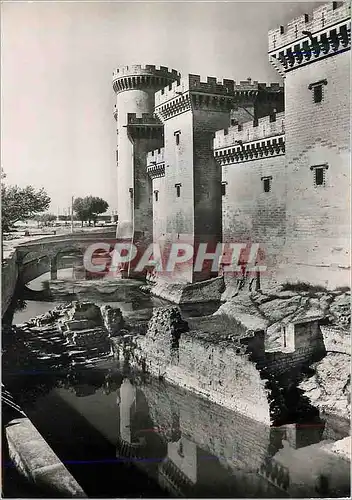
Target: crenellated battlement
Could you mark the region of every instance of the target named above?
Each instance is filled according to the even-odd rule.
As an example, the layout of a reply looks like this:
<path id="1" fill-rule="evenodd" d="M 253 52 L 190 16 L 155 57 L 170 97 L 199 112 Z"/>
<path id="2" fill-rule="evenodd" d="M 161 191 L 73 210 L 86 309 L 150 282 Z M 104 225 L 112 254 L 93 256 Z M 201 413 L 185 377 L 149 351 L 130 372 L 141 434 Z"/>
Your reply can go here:
<path id="1" fill-rule="evenodd" d="M 157 164 L 162 163 L 164 163 L 164 148 L 161 148 L 154 150 L 147 153 L 147 167 Z"/>
<path id="2" fill-rule="evenodd" d="M 299 43 L 306 36 L 301 32 L 308 31 L 314 35 L 329 28 L 339 24 L 346 20 L 350 17 L 350 6 L 348 2 L 329 2 L 313 10 L 312 14 L 304 14 L 292 20 L 286 25 L 269 31 L 268 35 L 269 43 L 269 52 L 275 51 L 280 48 L 293 44 Z"/>
<path id="3" fill-rule="evenodd" d="M 118 93 L 127 90 L 145 88 L 154 88 L 157 90 L 164 87 L 175 80 L 180 80 L 180 73 L 174 69 L 170 69 L 164 66 L 146 65 L 130 65 L 117 68 L 113 72 L 113 87 L 115 92 Z"/>
<path id="4" fill-rule="evenodd" d="M 275 115 L 263 117 L 256 122 L 250 121 L 238 126 L 234 126 L 227 129 L 217 131 L 213 142 L 214 150 L 229 147 L 238 146 L 238 143 L 246 143 L 279 135 L 283 135 L 285 131 L 284 124 L 284 112 Z"/>
<path id="5" fill-rule="evenodd" d="M 189 74 L 187 77 L 183 77 L 179 82 L 175 81 L 168 86 L 155 93 L 155 105 L 158 106 L 180 96 L 182 94 L 189 92 L 203 93 L 206 94 L 222 96 L 233 96 L 237 90 L 237 92 L 253 92 L 257 91 L 259 85 L 266 86 L 266 84 L 258 84 L 258 82 L 250 79 L 237 83 L 233 80 L 229 79 L 225 79 L 220 82 L 214 77 L 207 77 L 206 81 L 201 81 L 201 77 L 198 75 Z"/>
<path id="6" fill-rule="evenodd" d="M 144 126 L 148 125 L 153 126 L 157 125 L 161 126 L 162 124 L 158 118 L 155 115 L 147 113 L 143 113 L 139 115 L 135 113 L 128 113 L 127 116 L 127 125 L 139 125 Z"/>
<path id="7" fill-rule="evenodd" d="M 244 102 L 254 102 L 259 93 L 266 94 L 265 98 L 268 99 L 272 98 L 277 99 L 278 94 L 283 94 L 283 87 L 278 83 L 272 83 L 268 85 L 257 81 L 253 81 L 249 78 L 245 81 L 241 81 L 237 83 L 233 80 L 225 79 L 220 83 L 215 77 L 207 77 L 206 81 L 201 81 L 201 76 L 191 74 L 178 81 L 176 81 L 155 93 L 155 113 L 164 121 L 180 113 L 191 109 L 224 110 L 229 110 L 239 104 L 243 105 Z"/>
<path id="8" fill-rule="evenodd" d="M 165 165 L 164 152 L 164 148 L 159 148 L 161 149 L 154 150 L 147 153 L 147 172 L 150 178 L 153 179 L 165 176 Z"/>
<path id="9" fill-rule="evenodd" d="M 180 73 L 176 70 L 164 66 L 148 65 L 142 65 L 138 64 L 136 65 L 131 65 L 123 66 L 118 68 L 113 71 L 113 78 L 117 78 L 127 76 L 150 75 L 170 77 L 168 78 L 172 79 L 176 79 L 180 77 Z"/>

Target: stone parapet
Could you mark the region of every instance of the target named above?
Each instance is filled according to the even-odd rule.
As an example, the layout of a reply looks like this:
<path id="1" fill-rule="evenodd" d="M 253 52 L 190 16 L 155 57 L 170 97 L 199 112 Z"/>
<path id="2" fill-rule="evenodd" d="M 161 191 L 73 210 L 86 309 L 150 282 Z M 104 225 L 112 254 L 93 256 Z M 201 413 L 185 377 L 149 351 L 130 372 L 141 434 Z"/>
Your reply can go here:
<path id="1" fill-rule="evenodd" d="M 285 26 L 270 30 L 268 34 L 269 44 L 269 52 L 291 44 L 301 42 L 304 37 L 302 34 L 303 31 L 308 31 L 315 34 L 327 28 L 335 25 L 347 19 L 350 15 L 350 6 L 349 2 L 330 2 L 314 9 L 311 15 L 305 14 L 293 19 Z"/>
<path id="2" fill-rule="evenodd" d="M 250 121 L 240 125 L 236 125 L 227 129 L 217 131 L 213 142 L 214 150 L 236 145 L 237 142 L 249 142 L 270 137 L 279 135 L 280 136 L 284 134 L 285 130 L 284 120 L 285 116 L 284 112 L 269 116 L 264 117 L 256 121 Z"/>
<path id="3" fill-rule="evenodd" d="M 165 165 L 164 152 L 164 148 L 160 148 L 153 151 L 148 152 L 147 157 L 147 172 L 150 178 L 152 179 L 165 176 Z"/>
<path id="4" fill-rule="evenodd" d="M 320 7 L 313 12 L 313 20 L 309 23 L 309 18 L 307 14 L 290 22 L 285 31 L 284 27 L 269 32 L 269 60 L 276 70 L 283 76 L 287 72 L 293 69 L 350 49 L 351 45 L 351 33 L 350 6 L 346 3 L 339 7 L 334 8 L 332 4 L 327 4 Z M 333 2 L 334 5 L 339 2 Z"/>
<path id="5" fill-rule="evenodd" d="M 190 74 L 179 81 L 175 81 L 167 87 L 156 92 L 155 97 L 155 112 L 163 121 L 176 115 L 191 109 L 205 109 L 211 111 L 220 111 L 229 110 L 244 103 L 254 102 L 259 93 L 266 93 L 268 98 L 273 95 L 282 94 L 283 88 L 277 83 L 273 83 L 269 85 L 248 79 L 237 83 L 234 80 L 226 79 L 219 83 L 215 77 L 208 77 L 205 82 L 201 81 L 201 76 Z"/>
<path id="6" fill-rule="evenodd" d="M 284 116 L 284 112 L 279 114 L 262 118 L 255 122 L 249 122 L 223 130 L 217 131 L 215 135 L 214 143 L 214 155 L 216 159 L 221 165 L 254 160 L 260 158 L 270 157 L 285 154 Z"/>
<path id="7" fill-rule="evenodd" d="M 131 138 L 136 139 L 140 138 L 155 139 L 161 139 L 163 132 L 163 125 L 157 117 L 152 114 L 147 113 L 143 113 L 139 116 L 135 113 L 127 113 L 127 131 Z"/>
<path id="8" fill-rule="evenodd" d="M 132 89 L 151 88 L 159 89 L 167 85 L 171 82 L 180 78 L 180 74 L 174 69 L 170 69 L 164 66 L 146 65 L 131 65 L 118 68 L 113 71 L 113 87 L 115 92 L 117 93 Z"/>
<path id="9" fill-rule="evenodd" d="M 162 126 L 162 124 L 158 118 L 154 115 L 149 113 L 143 113 L 139 116 L 135 113 L 128 113 L 127 116 L 127 125 L 134 125 L 138 126 L 139 125 L 143 126 L 147 125 L 154 126 Z"/>
<path id="10" fill-rule="evenodd" d="M 11 421 L 11 425 L 6 427 L 6 436 L 8 444 L 10 458 L 19 472 L 27 478 L 35 483 L 44 495 L 49 497 L 86 498 L 86 494 L 66 468 L 41 435 L 28 418 L 21 418 Z"/>

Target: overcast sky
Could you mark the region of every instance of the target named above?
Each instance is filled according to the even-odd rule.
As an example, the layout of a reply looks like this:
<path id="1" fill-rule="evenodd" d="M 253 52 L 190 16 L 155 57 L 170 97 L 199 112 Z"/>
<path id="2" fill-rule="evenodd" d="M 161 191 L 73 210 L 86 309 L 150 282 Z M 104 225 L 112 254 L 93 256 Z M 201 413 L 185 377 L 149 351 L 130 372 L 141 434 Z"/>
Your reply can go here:
<path id="1" fill-rule="evenodd" d="M 280 82 L 280 77 L 271 67 L 267 58 L 267 31 L 287 22 L 293 17 L 311 10 L 323 2 L 245 2 L 91 2 L 6 2 L 1 5 L 2 67 L 2 166 L 7 176 L 6 181 L 11 184 L 43 186 L 52 198 L 51 212 L 69 206 L 71 196 L 97 195 L 106 199 L 112 209 L 116 209 L 116 189 L 117 181 L 115 159 L 116 140 L 115 121 L 112 114 L 114 98 L 111 82 L 112 72 L 116 66 L 128 64 L 155 64 L 174 68 L 184 74 L 190 73 L 239 80 L 249 78 L 265 82 Z"/>

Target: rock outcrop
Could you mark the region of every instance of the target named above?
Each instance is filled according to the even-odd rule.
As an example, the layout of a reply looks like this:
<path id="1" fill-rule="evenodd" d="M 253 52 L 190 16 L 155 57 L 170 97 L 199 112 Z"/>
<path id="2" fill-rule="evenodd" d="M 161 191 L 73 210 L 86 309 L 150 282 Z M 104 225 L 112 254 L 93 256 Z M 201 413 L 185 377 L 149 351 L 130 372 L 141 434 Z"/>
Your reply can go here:
<path id="1" fill-rule="evenodd" d="M 343 418 L 350 419 L 350 357 L 345 354 L 330 352 L 319 362 L 314 365 L 314 369 L 315 373 L 309 378 L 301 383 L 300 387 L 313 405 L 320 409 L 322 412 L 338 416 Z"/>

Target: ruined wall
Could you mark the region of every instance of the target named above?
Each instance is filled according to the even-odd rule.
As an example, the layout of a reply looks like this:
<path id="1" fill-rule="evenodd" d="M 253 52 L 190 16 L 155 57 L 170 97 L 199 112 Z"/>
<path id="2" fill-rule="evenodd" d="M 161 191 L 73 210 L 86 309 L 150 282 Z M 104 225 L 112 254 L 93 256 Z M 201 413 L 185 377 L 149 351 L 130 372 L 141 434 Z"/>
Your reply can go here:
<path id="1" fill-rule="evenodd" d="M 224 326 L 221 318 L 217 317 L 213 335 L 208 331 L 203 332 L 204 324 L 200 330 L 181 334 L 187 327 L 181 317 L 177 308 L 159 308 L 154 310 L 153 315 L 148 327 L 148 334 L 144 337 L 135 337 L 132 344 L 125 345 L 121 344 L 116 347 L 125 355 L 123 351 L 126 347 L 129 353 L 128 358 L 129 362 L 136 362 L 143 365 L 146 370 L 155 375 L 161 376 L 166 380 L 204 396 L 212 401 L 244 414 L 266 424 L 270 424 L 269 406 L 265 381 L 261 379 L 260 373 L 254 362 L 250 361 L 250 352 L 255 359 L 264 355 L 264 339 L 263 332 L 251 335 L 241 331 L 235 332 L 231 340 L 227 338 L 229 332 L 224 332 Z"/>

